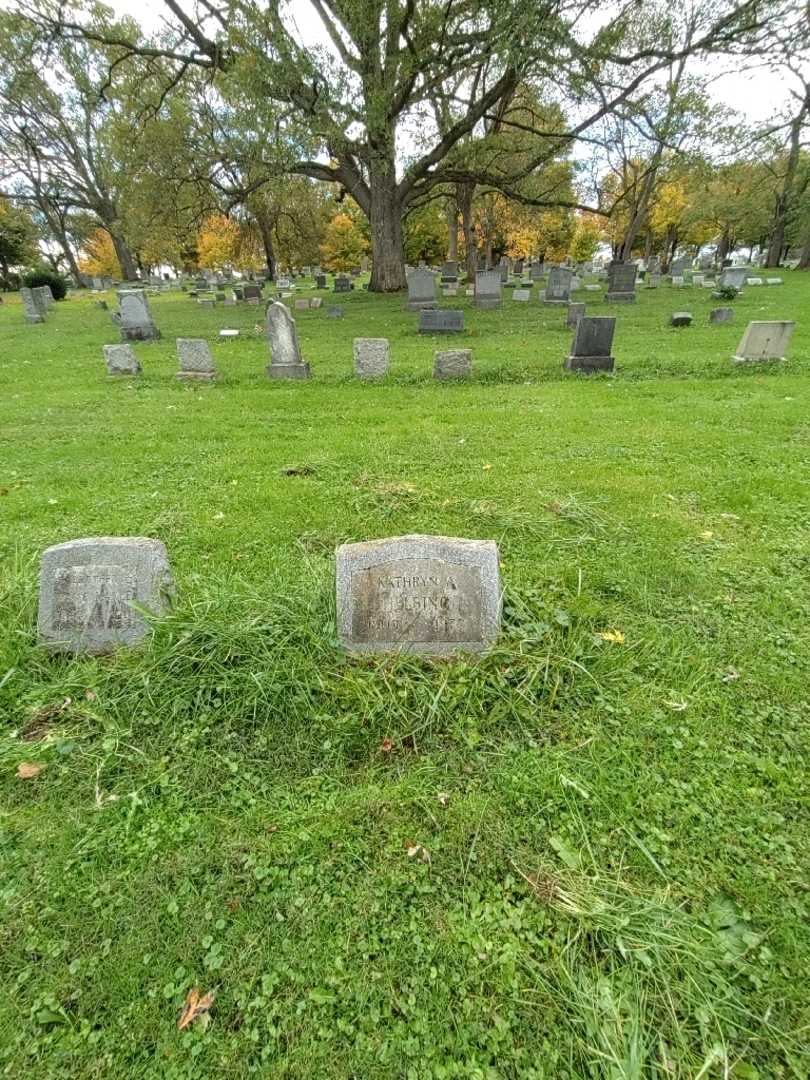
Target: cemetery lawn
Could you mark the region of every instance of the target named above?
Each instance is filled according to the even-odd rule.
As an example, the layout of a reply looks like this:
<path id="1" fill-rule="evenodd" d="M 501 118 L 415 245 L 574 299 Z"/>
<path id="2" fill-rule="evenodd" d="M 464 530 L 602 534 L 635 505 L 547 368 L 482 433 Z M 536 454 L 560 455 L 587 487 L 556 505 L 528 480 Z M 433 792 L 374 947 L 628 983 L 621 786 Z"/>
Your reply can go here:
<path id="1" fill-rule="evenodd" d="M 419 336 L 401 297 L 340 296 L 346 318 L 296 312 L 302 349 L 315 374 L 309 383 L 269 382 L 256 307 L 203 309 L 179 293 L 149 299 L 163 341 L 134 346 L 145 370 L 139 381 L 107 379 L 100 346 L 118 340 L 108 315 L 83 296 L 56 305 L 44 326 L 25 326 L 16 297 L 3 298 L 0 322 L 0 1075 L 18 1078 L 222 1078 L 472 1080 L 598 1078 L 805 1078 L 810 1070 L 808 767 L 810 644 L 810 277 L 780 271 L 785 285 L 746 289 L 732 325 L 708 326 L 709 291 L 642 290 L 635 307 L 611 308 L 583 292 L 590 313 L 618 314 L 615 377 L 564 376 L 561 366 L 571 340 L 561 310 L 505 300 L 502 311 L 477 312 L 462 298 L 468 329 L 459 341 Z M 335 641 L 334 547 L 341 542 L 417 532 L 496 539 L 502 551 L 506 622 L 497 648 L 480 662 L 343 657 Z M 149 535 L 165 541 L 179 590 L 178 605 L 142 649 L 100 659 L 49 657 L 35 646 L 38 556 L 52 543 L 93 535 Z M 729 360 L 748 320 L 793 317 L 798 325 L 785 365 L 733 367 Z M 209 337 L 221 376 L 213 386 L 176 381 L 175 336 Z M 389 336 L 393 375 L 374 386 L 351 376 L 353 337 Z M 472 347 L 475 377 L 464 385 L 435 384 L 430 376 L 434 348 Z M 180 1032 L 178 1017 L 189 989 L 215 993 L 210 1012 Z M 669 329 L 670 312 L 690 309 L 693 328 Z M 229 344 L 215 337 L 228 324 L 243 332 Z"/>

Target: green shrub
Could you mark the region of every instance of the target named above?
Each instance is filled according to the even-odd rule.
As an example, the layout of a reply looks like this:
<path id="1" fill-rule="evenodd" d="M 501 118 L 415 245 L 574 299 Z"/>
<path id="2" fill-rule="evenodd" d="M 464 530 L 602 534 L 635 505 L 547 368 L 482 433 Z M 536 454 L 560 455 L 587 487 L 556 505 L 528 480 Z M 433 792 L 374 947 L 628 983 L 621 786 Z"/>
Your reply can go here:
<path id="1" fill-rule="evenodd" d="M 24 274 L 22 279 L 23 285 L 30 288 L 49 285 L 55 300 L 61 300 L 65 298 L 67 291 L 68 283 L 64 276 L 46 267 L 35 267 Z"/>
<path id="2" fill-rule="evenodd" d="M 739 296 L 740 290 L 734 286 L 729 284 L 719 286 L 717 290 L 713 294 L 714 298 L 730 301 L 735 299 Z"/>

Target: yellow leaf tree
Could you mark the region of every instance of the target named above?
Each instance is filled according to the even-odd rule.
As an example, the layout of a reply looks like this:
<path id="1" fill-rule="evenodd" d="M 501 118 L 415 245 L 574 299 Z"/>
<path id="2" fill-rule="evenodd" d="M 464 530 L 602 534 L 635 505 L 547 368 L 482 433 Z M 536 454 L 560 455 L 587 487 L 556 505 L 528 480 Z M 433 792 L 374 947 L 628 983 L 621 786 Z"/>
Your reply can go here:
<path id="1" fill-rule="evenodd" d="M 369 245 L 359 226 L 349 214 L 341 212 L 336 214 L 327 227 L 324 241 L 320 248 L 322 262 L 327 269 L 335 271 L 347 270 L 358 266 L 362 257 L 369 251 Z"/>
<path id="2" fill-rule="evenodd" d="M 218 271 L 226 269 L 237 263 L 241 246 L 241 231 L 238 224 L 224 215 L 214 214 L 205 219 L 197 237 L 197 261 L 200 268 Z"/>
<path id="3" fill-rule="evenodd" d="M 89 235 L 84 244 L 78 260 L 79 269 L 84 273 L 91 276 L 121 278 L 122 273 L 112 240 L 108 232 L 102 228 L 98 228 Z"/>

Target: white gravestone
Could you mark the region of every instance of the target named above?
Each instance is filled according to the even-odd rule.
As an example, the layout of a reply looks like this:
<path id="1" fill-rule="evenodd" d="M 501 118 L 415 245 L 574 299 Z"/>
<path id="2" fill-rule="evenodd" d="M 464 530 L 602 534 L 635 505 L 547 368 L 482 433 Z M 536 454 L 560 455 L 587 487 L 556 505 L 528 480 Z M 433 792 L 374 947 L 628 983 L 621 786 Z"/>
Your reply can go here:
<path id="1" fill-rule="evenodd" d="M 293 318 L 286 306 L 276 300 L 268 304 L 266 316 L 266 330 L 271 354 L 270 363 L 266 369 L 268 377 L 276 379 L 286 378 L 305 379 L 311 376 L 309 364 L 303 361 L 298 343 L 296 326 Z"/>
<path id="2" fill-rule="evenodd" d="M 796 323 L 792 321 L 753 321 L 748 324 L 733 360 L 738 363 L 768 361 L 784 359 Z"/>
<path id="3" fill-rule="evenodd" d="M 385 376 L 389 372 L 390 360 L 389 340 L 384 338 L 356 338 L 353 343 L 354 365 L 356 375 L 361 378 L 377 378 Z"/>
<path id="4" fill-rule="evenodd" d="M 124 375 L 132 376 L 140 374 L 142 370 L 141 366 L 130 344 L 103 345 L 104 355 L 108 374 L 113 376 Z"/>

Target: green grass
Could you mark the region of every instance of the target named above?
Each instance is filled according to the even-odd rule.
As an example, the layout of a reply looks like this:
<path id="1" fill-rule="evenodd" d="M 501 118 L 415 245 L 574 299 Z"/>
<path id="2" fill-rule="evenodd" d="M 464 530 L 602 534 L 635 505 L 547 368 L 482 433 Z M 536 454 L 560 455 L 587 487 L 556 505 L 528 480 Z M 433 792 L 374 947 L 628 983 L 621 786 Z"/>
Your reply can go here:
<path id="1" fill-rule="evenodd" d="M 107 380 L 100 345 L 118 339 L 107 314 L 78 296 L 54 307 L 45 326 L 27 326 L 13 297 L 0 307 L 0 1075 L 36 1078 L 240 1077 L 441 1080 L 804 1078 L 810 1068 L 807 773 L 810 531 L 810 297 L 806 275 L 783 273 L 784 286 L 745 290 L 732 326 L 708 326 L 711 297 L 702 290 L 642 292 L 634 308 L 617 308 L 616 376 L 586 379 L 561 372 L 570 339 L 562 311 L 507 301 L 502 311 L 477 313 L 463 300 L 476 377 L 464 385 L 435 384 L 429 375 L 440 339 L 419 337 L 400 297 L 343 296 L 344 320 L 297 312 L 300 341 L 315 375 L 309 383 L 270 383 L 255 308 L 205 310 L 178 294 L 150 300 L 163 341 L 135 346 L 145 371 L 138 382 Z M 507 591 L 504 632 L 494 653 L 477 663 L 389 658 L 347 660 L 336 647 L 333 555 L 335 544 L 412 531 L 497 539 Z M 168 545 L 180 602 L 143 649 L 100 659 L 47 657 L 34 644 L 38 554 L 51 543 L 89 535 L 156 535 Z M 798 325 L 786 364 L 735 369 L 729 360 L 749 318 L 796 318 Z M 174 337 L 209 336 L 221 375 L 215 385 L 186 386 L 175 381 Z M 378 386 L 351 377 L 354 336 L 389 336 L 394 373 Z M 209 1027 L 176 1028 L 189 987 L 217 991 Z M 696 315 L 692 329 L 670 330 L 668 314 L 687 307 Z M 45 765 L 35 780 L 17 779 L 19 762 Z M 244 336 L 221 344 L 216 331 L 238 325 Z M 612 310 L 584 293 L 592 312 Z"/>

